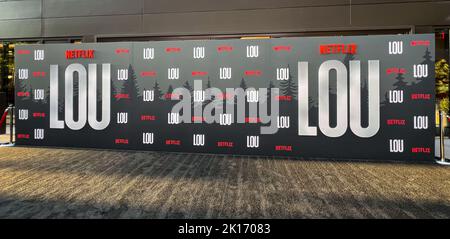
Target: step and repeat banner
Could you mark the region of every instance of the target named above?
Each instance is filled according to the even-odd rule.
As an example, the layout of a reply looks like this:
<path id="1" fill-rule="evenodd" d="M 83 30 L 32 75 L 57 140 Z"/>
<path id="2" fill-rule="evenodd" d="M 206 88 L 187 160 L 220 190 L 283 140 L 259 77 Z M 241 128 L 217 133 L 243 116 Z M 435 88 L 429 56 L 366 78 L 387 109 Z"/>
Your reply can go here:
<path id="1" fill-rule="evenodd" d="M 434 91 L 434 35 L 384 35 L 376 36 L 282 38 L 249 40 L 207 40 L 37 45 L 22 45 L 16 47 L 16 145 L 24 145 L 150 150 L 255 155 L 273 155 L 311 157 L 430 160 L 434 157 Z"/>

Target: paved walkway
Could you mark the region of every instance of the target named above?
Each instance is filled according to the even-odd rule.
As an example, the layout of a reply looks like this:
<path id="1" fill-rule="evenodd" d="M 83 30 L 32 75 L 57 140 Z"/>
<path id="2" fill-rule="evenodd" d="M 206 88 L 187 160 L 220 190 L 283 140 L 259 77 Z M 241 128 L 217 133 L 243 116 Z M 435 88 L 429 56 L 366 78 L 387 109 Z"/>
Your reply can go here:
<path id="1" fill-rule="evenodd" d="M 69 149 L 59 149 L 16 147 L 1 147 L 0 152 L 0 218 L 450 218 L 450 168 L 431 163 L 353 162 L 309 160 L 290 160 L 267 157 L 246 157 L 149 152 Z"/>

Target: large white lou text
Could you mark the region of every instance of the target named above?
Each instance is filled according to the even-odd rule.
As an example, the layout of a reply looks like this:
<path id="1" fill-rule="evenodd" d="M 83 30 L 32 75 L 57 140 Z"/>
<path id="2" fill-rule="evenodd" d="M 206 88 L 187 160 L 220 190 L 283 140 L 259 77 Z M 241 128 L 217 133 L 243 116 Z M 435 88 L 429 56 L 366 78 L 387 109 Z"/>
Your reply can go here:
<path id="1" fill-rule="evenodd" d="M 318 124 L 319 128 L 323 134 L 329 137 L 340 137 L 347 131 L 349 123 L 351 131 L 357 136 L 364 138 L 372 137 L 379 131 L 380 125 L 380 106 L 379 93 L 380 89 L 379 64 L 379 60 L 368 60 L 368 126 L 364 128 L 361 125 L 361 70 L 360 61 L 350 61 L 349 66 L 349 77 L 346 66 L 342 62 L 335 60 L 329 60 L 322 63 L 318 70 Z M 308 89 L 308 62 L 298 62 L 298 90 L 299 94 L 298 107 L 298 134 L 301 136 L 317 136 L 317 126 L 309 126 Z M 336 98 L 337 119 L 335 128 L 330 126 L 330 116 L 329 111 L 330 107 L 329 98 L 329 76 L 331 70 L 336 71 Z M 349 96 L 347 89 L 349 81 Z M 348 99 L 349 103 L 350 109 L 348 109 Z"/>
<path id="2" fill-rule="evenodd" d="M 102 112 L 100 121 L 97 120 L 97 64 L 88 64 L 88 72 L 82 64 L 75 63 L 69 65 L 65 71 L 65 79 L 64 116 L 64 120 L 58 119 L 58 104 L 59 100 L 58 87 L 58 65 L 50 65 L 50 128 L 64 129 L 64 121 L 67 127 L 73 130 L 79 130 L 83 128 L 87 121 L 92 128 L 96 130 L 103 130 L 109 125 L 110 121 L 111 76 L 110 74 L 111 64 L 102 64 L 102 80 L 101 84 L 102 90 Z M 74 93 L 74 75 L 76 72 L 78 76 L 78 109 L 74 109 L 73 99 Z M 78 110 L 78 121 L 74 120 L 74 110 Z M 86 80 L 88 76 L 89 81 Z"/>

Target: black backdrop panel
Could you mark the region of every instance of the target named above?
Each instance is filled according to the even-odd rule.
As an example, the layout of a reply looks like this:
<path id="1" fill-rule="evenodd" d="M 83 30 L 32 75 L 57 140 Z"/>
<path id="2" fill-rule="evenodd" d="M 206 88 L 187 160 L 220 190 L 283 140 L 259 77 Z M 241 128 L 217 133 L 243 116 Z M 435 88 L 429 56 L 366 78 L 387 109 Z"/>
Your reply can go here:
<path id="1" fill-rule="evenodd" d="M 16 141 L 17 145 L 60 146 L 173 151 L 258 155 L 281 155 L 311 157 L 431 160 L 434 156 L 434 35 L 393 35 L 381 36 L 286 38 L 255 40 L 217 40 L 74 44 L 28 45 L 16 46 Z M 242 97 L 236 95 L 240 88 L 246 91 Z M 270 97 L 264 94 L 265 88 L 274 93 Z M 183 110 L 175 110 L 179 105 Z"/>

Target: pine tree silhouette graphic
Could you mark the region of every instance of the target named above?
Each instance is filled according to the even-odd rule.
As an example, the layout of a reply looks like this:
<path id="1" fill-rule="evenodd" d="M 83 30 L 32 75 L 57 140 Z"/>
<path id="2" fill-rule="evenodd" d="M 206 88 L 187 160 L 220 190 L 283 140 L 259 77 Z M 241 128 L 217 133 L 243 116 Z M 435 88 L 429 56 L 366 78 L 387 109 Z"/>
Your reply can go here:
<path id="1" fill-rule="evenodd" d="M 291 74 L 290 66 L 288 64 L 289 74 L 288 79 L 280 82 L 280 87 L 281 93 L 285 96 L 290 96 L 294 99 L 296 99 L 297 93 L 297 87 L 295 83 Z"/>
<path id="2" fill-rule="evenodd" d="M 432 66 L 433 64 L 434 66 L 434 61 L 432 59 L 431 53 L 427 47 L 426 49 L 424 57 L 423 55 L 424 61 L 420 62 L 423 64 L 428 64 L 428 67 Z"/>
<path id="3" fill-rule="evenodd" d="M 212 94 L 207 100 L 206 97 L 203 103 L 203 105 L 206 105 L 213 101 L 215 98 L 214 94 L 213 96 Z M 206 84 L 206 89 L 208 89 L 212 88 L 211 82 L 209 77 L 208 76 L 207 86 Z"/>
<path id="4" fill-rule="evenodd" d="M 193 88 L 189 83 L 187 80 L 186 80 L 184 84 L 183 83 L 183 87 L 189 91 L 191 96 L 191 105 L 194 105 L 195 101 L 194 103 L 193 97 L 194 99 L 193 93 L 194 89 Z"/>
<path id="5" fill-rule="evenodd" d="M 275 86 L 272 81 L 269 81 L 269 85 L 267 89 L 267 93 L 266 97 L 267 103 L 267 113 L 270 114 L 271 114 L 271 108 L 272 100 L 274 101 L 278 99 L 271 99 L 272 95 L 271 96 L 272 92 L 272 88 L 275 88 Z"/>
<path id="6" fill-rule="evenodd" d="M 157 81 L 156 79 L 155 82 L 155 83 L 153 87 L 154 93 L 154 99 L 157 100 L 161 100 L 162 96 L 163 98 L 163 93 L 160 87 L 158 82 Z"/>
<path id="7" fill-rule="evenodd" d="M 167 93 L 165 94 L 169 95 L 173 93 L 173 88 L 171 84 L 168 86 Z"/>
<path id="8" fill-rule="evenodd" d="M 244 78 L 242 78 L 240 84 L 240 88 L 241 88 L 245 91 L 247 88 L 247 86 Z"/>
<path id="9" fill-rule="evenodd" d="M 246 101 L 247 97 L 245 92 L 248 88 L 244 78 L 242 78 L 239 86 L 242 90 L 243 88 L 244 94 L 245 104 L 247 100 Z M 234 97 L 234 104 L 237 105 L 238 103 L 238 95 L 235 94 Z"/>
<path id="10" fill-rule="evenodd" d="M 411 84 L 407 86 L 407 88 L 410 93 L 415 93 L 422 92 L 427 88 L 423 85 L 426 84 L 430 80 L 434 81 L 434 79 L 429 78 L 433 76 L 429 74 L 428 77 L 418 78 L 415 79 L 415 81 L 411 82 Z M 431 53 L 428 48 L 427 48 L 422 58 L 425 59 L 419 64 L 423 64 L 427 65 L 428 69 L 429 72 L 434 70 L 434 61 L 432 58 Z"/>
<path id="11" fill-rule="evenodd" d="M 191 85 L 190 85 L 188 81 L 186 81 L 183 85 L 183 87 L 191 92 L 193 91 L 193 89 Z"/>
<path id="12" fill-rule="evenodd" d="M 115 100 L 115 101 L 119 100 L 115 97 L 116 95 L 116 93 L 117 95 L 119 91 L 118 90 L 116 84 L 114 84 L 114 82 L 115 81 L 111 82 L 111 98 Z"/>
<path id="13" fill-rule="evenodd" d="M 347 69 L 349 69 L 349 62 L 355 59 L 355 58 L 353 54 L 346 54 L 343 60 L 343 62 Z"/>
<path id="14" fill-rule="evenodd" d="M 395 79 L 398 80 L 392 85 L 395 87 L 394 90 L 405 90 L 407 86 L 407 82 L 404 81 L 405 77 L 404 79 L 403 73 L 398 73 Z M 386 106 L 389 101 L 389 96 L 387 91 L 385 94 L 385 98 L 384 102 L 381 103 L 382 106 Z"/>
<path id="15" fill-rule="evenodd" d="M 270 104 L 271 100 L 272 87 L 273 88 L 275 88 L 275 86 L 272 81 L 269 81 L 269 85 L 267 89 L 267 97 L 266 95 L 268 103 Z"/>
<path id="16" fill-rule="evenodd" d="M 130 102 L 137 102 L 139 95 L 139 89 L 136 78 L 137 79 L 134 69 L 131 64 L 130 64 L 128 68 L 128 78 L 124 83 L 122 89 L 122 94 L 128 94 L 128 98 Z"/>
<path id="17" fill-rule="evenodd" d="M 404 81 L 405 78 L 403 77 L 403 73 L 398 73 L 396 78 L 394 79 L 398 80 L 392 85 L 394 85 L 396 90 L 399 89 L 403 89 L 407 86 L 407 82 Z"/>

